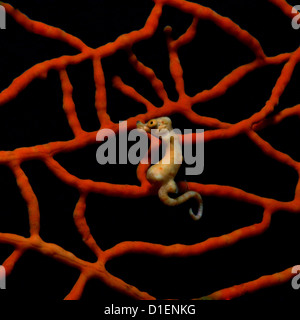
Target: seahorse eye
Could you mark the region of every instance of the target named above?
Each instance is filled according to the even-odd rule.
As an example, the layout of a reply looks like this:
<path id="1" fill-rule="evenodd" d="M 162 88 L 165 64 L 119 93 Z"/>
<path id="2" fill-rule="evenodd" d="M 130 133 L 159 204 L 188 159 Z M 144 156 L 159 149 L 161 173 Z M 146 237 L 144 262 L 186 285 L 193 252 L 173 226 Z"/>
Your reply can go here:
<path id="1" fill-rule="evenodd" d="M 148 123 L 148 127 L 151 128 L 155 127 L 157 124 L 158 123 L 154 120 L 150 120 Z"/>

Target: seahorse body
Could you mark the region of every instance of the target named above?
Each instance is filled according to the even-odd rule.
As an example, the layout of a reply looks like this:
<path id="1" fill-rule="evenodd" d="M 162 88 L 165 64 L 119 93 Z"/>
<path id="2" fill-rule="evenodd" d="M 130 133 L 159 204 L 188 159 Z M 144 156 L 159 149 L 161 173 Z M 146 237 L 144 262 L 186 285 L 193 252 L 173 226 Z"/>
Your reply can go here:
<path id="1" fill-rule="evenodd" d="M 165 143 L 166 148 L 166 152 L 164 156 L 161 160 L 150 167 L 147 172 L 147 178 L 150 183 L 158 186 L 158 196 L 163 203 L 169 206 L 175 206 L 183 203 L 191 198 L 195 198 L 198 202 L 198 211 L 195 215 L 190 207 L 189 213 L 194 220 L 198 220 L 201 218 L 203 211 L 203 203 L 201 195 L 194 191 L 188 191 L 176 198 L 171 198 L 168 193 L 178 193 L 178 189 L 175 181 L 174 180 L 177 173 L 181 165 L 183 159 L 181 146 L 178 135 L 173 131 L 171 119 L 167 117 L 161 117 L 150 120 L 145 124 L 139 121 L 137 123 L 137 128 L 142 129 L 156 136 L 160 137 L 163 143 Z"/>

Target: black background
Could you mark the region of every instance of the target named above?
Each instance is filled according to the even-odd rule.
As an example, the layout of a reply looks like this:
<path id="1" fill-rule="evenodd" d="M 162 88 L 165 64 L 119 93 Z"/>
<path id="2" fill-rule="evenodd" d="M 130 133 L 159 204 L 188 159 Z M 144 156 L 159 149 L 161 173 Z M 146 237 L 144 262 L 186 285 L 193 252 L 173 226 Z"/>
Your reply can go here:
<path id="1" fill-rule="evenodd" d="M 275 273 L 300 263 L 299 250 L 299 216 L 284 212 L 277 212 L 272 218 L 271 226 L 263 235 L 244 240 L 231 247 L 184 259 L 166 259 L 144 255 L 128 255 L 115 259 L 107 264 L 107 269 L 113 274 L 158 298 L 191 298 L 203 296 L 226 287 L 256 279 L 263 275 Z M 142 199 L 129 199 L 111 198 L 92 193 L 88 196 L 86 216 L 92 234 L 102 249 L 107 249 L 122 241 L 135 240 L 166 244 L 192 244 L 262 221 L 262 208 L 239 202 L 213 197 L 204 197 L 204 217 L 196 223 L 188 215 L 189 202 L 176 208 L 165 207 L 156 196 Z M 205 144 L 205 170 L 199 177 L 185 177 L 183 167 L 177 179 L 210 184 L 230 185 L 261 196 L 287 201 L 293 200 L 297 176 L 292 169 L 261 154 L 260 150 L 245 137 L 239 136 L 229 140 L 213 141 Z M 28 0 L 9 2 L 31 18 L 60 28 L 78 37 L 91 47 L 95 48 L 115 40 L 121 34 L 142 28 L 153 6 L 151 0 L 107 1 L 86 0 L 78 5 L 68 1 Z M 62 95 L 58 73 L 50 70 L 46 80 L 34 80 L 16 99 L 0 107 L 0 149 L 7 150 L 73 138 L 62 108 Z M 210 88 L 236 67 L 254 60 L 251 51 L 210 22 L 200 20 L 195 40 L 180 50 L 179 55 L 183 67 L 186 91 L 191 95 Z M 78 198 L 78 192 L 60 181 L 39 161 L 29 161 L 21 164 L 38 198 L 41 212 L 41 236 L 45 241 L 55 243 L 89 261 L 95 261 L 95 257 L 83 243 L 74 225 L 72 214 Z M 238 1 L 204 1 L 195 1 L 210 7 L 220 14 L 227 16 L 258 39 L 267 55 L 271 56 L 296 50 L 300 42 L 300 31 L 292 29 L 290 20 L 278 9 L 264 0 Z M 7 289 L 0 295 L 9 298 L 28 297 L 32 299 L 64 299 L 79 276 L 78 271 L 34 252 L 25 252 L 7 281 Z M 79 52 L 63 43 L 29 33 L 8 16 L 6 30 L 1 30 L 0 90 L 5 89 L 13 79 L 38 62 L 64 55 L 72 55 Z M 252 72 L 220 98 L 192 107 L 199 114 L 234 123 L 246 118 L 262 108 L 269 97 L 284 65 L 266 67 Z M 157 106 L 162 105 L 150 85 L 130 67 L 124 52 L 118 52 L 102 61 L 107 85 L 108 111 L 113 121 L 117 122 L 147 111 L 145 107 L 126 97 L 111 86 L 111 78 L 118 75 Z M 164 84 L 171 99 L 176 100 L 177 96 L 168 68 L 168 57 L 163 27 L 171 24 L 175 38 L 182 34 L 192 21 L 192 17 L 170 7 L 164 7 L 159 27 L 153 38 L 134 45 L 133 50 L 142 62 L 153 69 Z M 95 158 L 96 144 L 68 154 L 54 156 L 70 173 L 82 178 L 126 184 L 138 184 L 135 165 L 113 165 L 100 167 Z M 0 231 L 29 236 L 27 210 L 10 170 L 3 166 L 0 169 Z M 92 132 L 100 128 L 94 107 L 94 88 L 92 61 L 86 61 L 67 68 L 74 91 L 73 95 L 80 122 L 85 130 Z M 259 133 L 275 147 L 299 161 L 299 119 L 294 117 Z M 280 286 L 266 289 L 244 297 L 239 300 L 284 300 L 299 297 L 299 292 L 292 289 L 290 282 Z M 82 300 L 112 301 L 129 299 L 105 287 L 99 280 L 88 281 Z M 299 67 L 297 66 L 276 110 L 281 110 L 299 103 Z M 171 117 L 175 128 L 197 128 L 178 114 Z M 0 245 L 0 261 L 4 261 L 13 249 L 5 245 Z"/>

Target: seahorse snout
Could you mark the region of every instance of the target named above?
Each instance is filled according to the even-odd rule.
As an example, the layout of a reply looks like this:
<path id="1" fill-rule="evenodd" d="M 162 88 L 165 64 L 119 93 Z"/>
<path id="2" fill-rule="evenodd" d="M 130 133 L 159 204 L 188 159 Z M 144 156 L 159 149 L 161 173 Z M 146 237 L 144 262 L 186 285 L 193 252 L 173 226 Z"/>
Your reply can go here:
<path id="1" fill-rule="evenodd" d="M 136 124 L 137 128 L 143 129 L 142 128 L 142 126 L 146 125 L 144 124 L 140 121 L 137 121 Z"/>
<path id="2" fill-rule="evenodd" d="M 150 132 L 150 128 L 145 124 L 140 121 L 137 121 L 136 125 L 138 129 L 141 129 L 147 132 Z"/>

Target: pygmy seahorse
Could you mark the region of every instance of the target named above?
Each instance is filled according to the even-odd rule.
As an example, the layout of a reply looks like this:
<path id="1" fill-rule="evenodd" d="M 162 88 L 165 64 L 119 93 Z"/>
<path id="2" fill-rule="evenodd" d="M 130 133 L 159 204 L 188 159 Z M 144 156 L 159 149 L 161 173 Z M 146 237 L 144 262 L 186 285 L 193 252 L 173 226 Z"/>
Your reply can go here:
<path id="1" fill-rule="evenodd" d="M 170 197 L 168 193 L 178 193 L 178 188 L 176 183 L 174 180 L 177 173 L 182 163 L 183 158 L 182 154 L 182 150 L 180 142 L 180 138 L 173 129 L 171 119 L 167 117 L 162 117 L 150 120 L 145 124 L 139 121 L 137 123 L 137 128 L 142 129 L 148 133 L 160 138 L 165 145 L 166 152 L 163 158 L 148 169 L 147 174 L 147 180 L 152 184 L 158 186 L 158 195 L 161 201 L 166 205 L 171 206 L 175 206 L 183 203 L 191 198 L 195 198 L 198 203 L 198 211 L 195 215 L 190 207 L 189 214 L 194 220 L 198 220 L 201 218 L 203 210 L 203 203 L 201 195 L 194 191 L 188 191 L 181 195 L 175 199 Z"/>

